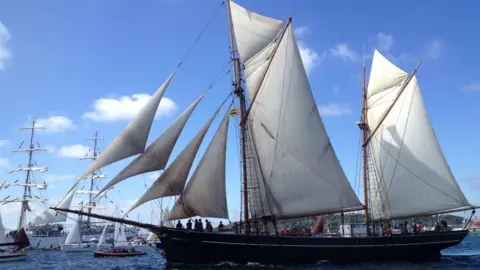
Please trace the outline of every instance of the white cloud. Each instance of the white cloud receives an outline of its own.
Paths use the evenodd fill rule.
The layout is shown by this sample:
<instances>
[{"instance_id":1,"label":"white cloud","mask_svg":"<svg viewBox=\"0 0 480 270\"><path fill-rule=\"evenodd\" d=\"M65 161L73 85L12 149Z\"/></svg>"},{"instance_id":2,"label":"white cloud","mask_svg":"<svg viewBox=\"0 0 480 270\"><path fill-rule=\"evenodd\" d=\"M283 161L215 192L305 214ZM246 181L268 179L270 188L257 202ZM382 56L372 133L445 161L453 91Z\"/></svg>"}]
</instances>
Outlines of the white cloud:
<instances>
[{"instance_id":1,"label":"white cloud","mask_svg":"<svg viewBox=\"0 0 480 270\"><path fill-rule=\"evenodd\" d=\"M394 39L392 34L390 33L388 34L381 32L369 37L368 40L370 44L370 45L379 50L380 54L381 53L391 61L396 62L409 59L409 54L406 53L402 53L398 55L394 55L391 51L394 44Z\"/></svg>"},{"instance_id":2,"label":"white cloud","mask_svg":"<svg viewBox=\"0 0 480 270\"><path fill-rule=\"evenodd\" d=\"M427 56L431 58L432 59L438 59L441 55L444 49L444 43L439 40L432 40L434 41L430 41L426 46L426 50Z\"/></svg>"},{"instance_id":3,"label":"white cloud","mask_svg":"<svg viewBox=\"0 0 480 270\"><path fill-rule=\"evenodd\" d=\"M7 48L6 44L11 38L11 36L6 26L0 21L0 71L4 69L5 67L5 61L9 58L11 57L11 53L9 49Z\"/></svg>"},{"instance_id":4,"label":"white cloud","mask_svg":"<svg viewBox=\"0 0 480 270\"><path fill-rule=\"evenodd\" d=\"M307 26L301 26L299 27L294 29L294 32L297 38L301 38L306 36L310 34L311 33L311 29Z\"/></svg>"},{"instance_id":5,"label":"white cloud","mask_svg":"<svg viewBox=\"0 0 480 270\"><path fill-rule=\"evenodd\" d=\"M308 75L316 66L318 66L325 56L324 54L320 55L314 50L313 49L306 46L303 42L299 41L298 44L300 53L304 67Z\"/></svg>"},{"instance_id":6,"label":"white cloud","mask_svg":"<svg viewBox=\"0 0 480 270\"><path fill-rule=\"evenodd\" d=\"M36 124L38 124L38 126L45 127L45 131L50 133L54 133L63 132L70 129L74 129L75 127L72 120L64 116L50 116L52 117L45 118L41 118L36 120Z\"/></svg>"},{"instance_id":7,"label":"white cloud","mask_svg":"<svg viewBox=\"0 0 480 270\"><path fill-rule=\"evenodd\" d=\"M369 41L374 44L376 48L382 52L390 52L391 49L393 45L394 39L393 41L393 36L391 33L387 34L381 32L371 37L370 36Z\"/></svg>"},{"instance_id":8,"label":"white cloud","mask_svg":"<svg viewBox=\"0 0 480 270\"><path fill-rule=\"evenodd\" d=\"M151 96L148 94L134 94L131 96L124 96L117 98L102 98L94 101L94 111L84 113L82 117L88 119L95 121L109 121L128 120L134 117L139 111L148 101ZM158 108L155 118L157 118L169 115L175 111L177 107L174 101L168 98L163 97Z\"/></svg>"},{"instance_id":9,"label":"white cloud","mask_svg":"<svg viewBox=\"0 0 480 270\"><path fill-rule=\"evenodd\" d=\"M45 148L46 148L48 153L52 154L56 152L56 147L53 145L46 145Z\"/></svg>"},{"instance_id":10,"label":"white cloud","mask_svg":"<svg viewBox=\"0 0 480 270\"><path fill-rule=\"evenodd\" d=\"M58 154L63 157L72 158L82 158L86 156L90 149L90 147L88 146L83 145L79 144L74 144L76 145L64 146L60 147L59 152Z\"/></svg>"},{"instance_id":11,"label":"white cloud","mask_svg":"<svg viewBox=\"0 0 480 270\"><path fill-rule=\"evenodd\" d=\"M323 105L319 106L319 111L321 116L324 117L329 117L329 116L333 117L337 117L346 115L350 115L352 112L352 110L348 104L337 104L333 103L331 104Z\"/></svg>"},{"instance_id":12,"label":"white cloud","mask_svg":"<svg viewBox=\"0 0 480 270\"><path fill-rule=\"evenodd\" d=\"M10 144L10 140L0 140L0 147L2 147Z\"/></svg>"},{"instance_id":13,"label":"white cloud","mask_svg":"<svg viewBox=\"0 0 480 270\"><path fill-rule=\"evenodd\" d=\"M77 176L72 174L59 175L51 174L45 174L47 175L42 175L42 179L47 182L55 182L67 180L72 180L76 179Z\"/></svg>"},{"instance_id":14,"label":"white cloud","mask_svg":"<svg viewBox=\"0 0 480 270\"><path fill-rule=\"evenodd\" d=\"M6 158L0 157L0 167L8 167L10 163L9 164L9 160Z\"/></svg>"},{"instance_id":15,"label":"white cloud","mask_svg":"<svg viewBox=\"0 0 480 270\"><path fill-rule=\"evenodd\" d=\"M462 90L466 92L480 92L480 81L479 81L472 83L461 87L461 91Z\"/></svg>"},{"instance_id":16,"label":"white cloud","mask_svg":"<svg viewBox=\"0 0 480 270\"><path fill-rule=\"evenodd\" d=\"M338 57L345 61L355 61L359 59L360 59L359 54L349 47L349 45L345 43L340 43L331 48L330 51L331 55Z\"/></svg>"}]
</instances>

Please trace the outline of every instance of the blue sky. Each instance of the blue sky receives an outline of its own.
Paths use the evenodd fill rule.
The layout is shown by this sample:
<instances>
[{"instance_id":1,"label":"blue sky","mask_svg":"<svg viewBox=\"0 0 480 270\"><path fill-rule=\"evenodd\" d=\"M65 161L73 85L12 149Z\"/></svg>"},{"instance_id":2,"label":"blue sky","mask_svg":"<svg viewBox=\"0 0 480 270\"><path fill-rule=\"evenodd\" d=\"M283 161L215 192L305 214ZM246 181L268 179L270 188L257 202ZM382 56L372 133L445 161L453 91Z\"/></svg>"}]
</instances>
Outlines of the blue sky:
<instances>
[{"instance_id":1,"label":"blue sky","mask_svg":"<svg viewBox=\"0 0 480 270\"><path fill-rule=\"evenodd\" d=\"M23 175L8 175L4 170L26 163L26 155L9 153L20 143L28 138L28 134L17 129L34 116L50 130L36 136L41 145L50 147L50 152L36 155L37 163L49 166L49 171L41 176L51 186L42 194L51 200L59 199L74 182L73 176L81 174L90 161L78 161L88 145L84 138L92 136L96 130L106 139L99 147L104 148L118 133L150 94L160 86L183 57L209 18L217 11L221 1L215 0L145 0L140 4L127 0L81 1L19 1L0 1L0 91L3 101L0 110L0 180L23 179ZM403 69L411 72L420 58L424 59L418 77L425 103L443 150L456 177L471 203L479 204L480 176L478 161L480 146L477 141L480 113L477 106L480 100L480 70L477 57L480 40L475 38L480 2L464 1L453 4L449 1L404 1L401 8L386 1L314 1L237 0L239 4L259 13L279 19L292 18L312 88L336 152L348 177L354 186L359 145L359 130L355 123L359 120L361 87L361 61L364 54L371 55L374 47ZM149 138L150 143L211 83L229 60L228 24L224 6L180 68L167 91ZM190 140L230 91L231 77L229 73L210 91L190 119L174 151L173 156ZM231 124L228 149L227 190L231 213L239 213L239 176L234 128ZM121 207L126 207L145 190L144 183L151 184L151 173L119 183L110 197ZM3 206L4 224L11 229L16 222L16 207ZM103 172L112 178L131 158L106 167ZM152 206L147 204L139 210L141 219L150 222ZM206 141L212 136L220 121L219 116L207 134ZM14 194L14 187L0 193L1 198ZM206 148L205 142L199 151Z\"/></svg>"}]
</instances>

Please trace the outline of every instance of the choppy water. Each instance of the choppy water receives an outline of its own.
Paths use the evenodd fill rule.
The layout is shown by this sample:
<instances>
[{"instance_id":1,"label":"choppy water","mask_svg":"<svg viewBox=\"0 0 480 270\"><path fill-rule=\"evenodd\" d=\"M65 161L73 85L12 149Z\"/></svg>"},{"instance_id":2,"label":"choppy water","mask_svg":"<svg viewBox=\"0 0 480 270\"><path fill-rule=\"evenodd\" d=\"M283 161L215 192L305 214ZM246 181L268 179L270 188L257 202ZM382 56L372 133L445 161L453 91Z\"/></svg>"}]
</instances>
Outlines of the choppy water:
<instances>
[{"instance_id":1,"label":"choppy water","mask_svg":"<svg viewBox=\"0 0 480 270\"><path fill-rule=\"evenodd\" d=\"M26 261L20 262L0 263L0 270L16 270L20 269L25 270L61 270L65 269L72 270L108 270L112 269L119 270L137 270L164 269L167 263L160 253L149 247L138 247L148 253L146 256L142 256L129 258L93 258L93 253L65 253L57 251L53 252L30 251L27 257ZM283 269L349 269L353 270L362 269L480 269L480 235L469 235L461 244L446 250L443 253L444 255L440 261L413 264L404 262L387 262L354 264L344 265L335 265L327 263L314 265L291 267L283 267ZM219 269L236 267L232 265L216 265L218 266L204 267ZM272 269L273 267L250 266L249 269L256 268ZM246 268L240 266L237 268Z\"/></svg>"}]
</instances>

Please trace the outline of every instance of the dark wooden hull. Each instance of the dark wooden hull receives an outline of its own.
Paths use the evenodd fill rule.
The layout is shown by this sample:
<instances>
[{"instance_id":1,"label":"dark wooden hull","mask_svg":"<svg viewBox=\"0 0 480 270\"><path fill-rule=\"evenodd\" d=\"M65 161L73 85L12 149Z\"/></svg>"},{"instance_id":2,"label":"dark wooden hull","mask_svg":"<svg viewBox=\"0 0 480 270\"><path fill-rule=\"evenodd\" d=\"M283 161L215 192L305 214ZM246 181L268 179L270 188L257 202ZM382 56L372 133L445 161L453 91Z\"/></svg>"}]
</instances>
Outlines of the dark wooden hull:
<instances>
[{"instance_id":1,"label":"dark wooden hull","mask_svg":"<svg viewBox=\"0 0 480 270\"><path fill-rule=\"evenodd\" d=\"M139 251L124 253L117 253L110 251L94 251L94 257L130 257L144 255L147 253Z\"/></svg>"},{"instance_id":2,"label":"dark wooden hull","mask_svg":"<svg viewBox=\"0 0 480 270\"><path fill-rule=\"evenodd\" d=\"M426 232L418 234L396 235L389 237L354 237L350 238L334 237L305 237L238 235L232 234L207 233L165 228L159 228L156 232L162 242L164 251L168 264L207 264L225 262L231 262L241 264L251 263L272 264L310 264L325 260L338 262L392 260L416 260L437 259L441 257L440 250L459 244L468 234L468 230L436 233L437 232Z\"/></svg>"}]
</instances>

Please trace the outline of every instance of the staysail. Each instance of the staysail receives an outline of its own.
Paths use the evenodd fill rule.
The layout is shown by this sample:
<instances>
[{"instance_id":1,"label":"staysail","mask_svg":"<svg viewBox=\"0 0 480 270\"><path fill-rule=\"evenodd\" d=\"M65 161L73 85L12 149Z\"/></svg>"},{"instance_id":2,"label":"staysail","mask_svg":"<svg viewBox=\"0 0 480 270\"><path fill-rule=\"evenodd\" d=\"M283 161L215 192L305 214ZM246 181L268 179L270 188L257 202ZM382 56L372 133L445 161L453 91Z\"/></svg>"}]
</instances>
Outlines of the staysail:
<instances>
[{"instance_id":1,"label":"staysail","mask_svg":"<svg viewBox=\"0 0 480 270\"><path fill-rule=\"evenodd\" d=\"M36 217L30 222L32 225L36 225L52 223L57 222L65 222L67 219L67 212L57 211L49 208ZM71 203L76 190L76 184L65 196L61 201L57 203L54 207L67 209L70 208Z\"/></svg>"},{"instance_id":2,"label":"staysail","mask_svg":"<svg viewBox=\"0 0 480 270\"><path fill-rule=\"evenodd\" d=\"M168 220L173 220L186 218L194 216L224 218L228 218L228 214L226 194L225 172L227 135L228 131L229 114L227 113L220 125L214 136L182 194L176 202L167 219Z\"/></svg>"},{"instance_id":3,"label":"staysail","mask_svg":"<svg viewBox=\"0 0 480 270\"><path fill-rule=\"evenodd\" d=\"M119 223L115 223L114 240L114 246L119 247L124 246L128 246L129 244L126 237L124 229L124 225Z\"/></svg>"},{"instance_id":4,"label":"staysail","mask_svg":"<svg viewBox=\"0 0 480 270\"><path fill-rule=\"evenodd\" d=\"M164 169L176 143L186 123L198 104L207 92L205 92L186 109L161 136L160 136L139 156L126 167L106 185L103 188L99 193L101 193L116 184L130 177L143 173Z\"/></svg>"},{"instance_id":5,"label":"staysail","mask_svg":"<svg viewBox=\"0 0 480 270\"><path fill-rule=\"evenodd\" d=\"M221 107L220 106L214 114L198 133L182 151L171 164L159 177L143 195L126 213L127 214L139 206L149 201L164 197L181 195L183 191L194 160L201 144L209 128L216 117Z\"/></svg>"},{"instance_id":6,"label":"staysail","mask_svg":"<svg viewBox=\"0 0 480 270\"><path fill-rule=\"evenodd\" d=\"M381 124L379 123L388 109L392 105L406 78L406 74L383 57L379 52L375 50L370 78L373 83L369 83L367 91L368 101L367 123L371 131L378 127L369 143L369 160L370 213L374 220L399 218L470 206L455 179L443 154L426 111L416 76L413 76L406 86L398 99ZM383 83L378 83L380 78Z\"/></svg>"},{"instance_id":7,"label":"staysail","mask_svg":"<svg viewBox=\"0 0 480 270\"><path fill-rule=\"evenodd\" d=\"M95 171L115 162L134 155L139 154L144 152L149 133L152 125L152 123L163 95L175 73L175 70L172 73L164 83L135 116L129 123L125 129L106 147L104 151L91 165L83 174L82 177L92 174Z\"/></svg>"},{"instance_id":8,"label":"staysail","mask_svg":"<svg viewBox=\"0 0 480 270\"><path fill-rule=\"evenodd\" d=\"M289 23L276 44L272 44L282 26L277 26L268 39L263 42L265 50L256 56L271 57L271 63L263 63L264 71L254 75L246 76L246 83L249 88L249 95L256 94L255 100L250 95L251 109L248 123L260 167L261 177L259 186L262 194L266 194L266 199L262 201L266 215L274 215L278 219L310 215L362 206L346 177L333 149L314 100L293 31L291 23ZM257 43L249 43L244 35L237 34L237 29L241 29L246 22L235 22L235 6L232 2L232 18L234 22L236 43L241 56L242 47L252 46L251 50L258 52L264 48L257 48ZM251 87L255 87L259 88L258 93L252 92ZM249 57L243 57L246 73L248 66L244 59Z\"/></svg>"}]
</instances>

